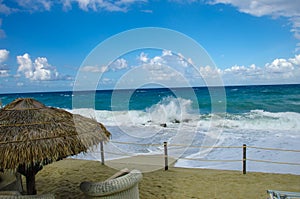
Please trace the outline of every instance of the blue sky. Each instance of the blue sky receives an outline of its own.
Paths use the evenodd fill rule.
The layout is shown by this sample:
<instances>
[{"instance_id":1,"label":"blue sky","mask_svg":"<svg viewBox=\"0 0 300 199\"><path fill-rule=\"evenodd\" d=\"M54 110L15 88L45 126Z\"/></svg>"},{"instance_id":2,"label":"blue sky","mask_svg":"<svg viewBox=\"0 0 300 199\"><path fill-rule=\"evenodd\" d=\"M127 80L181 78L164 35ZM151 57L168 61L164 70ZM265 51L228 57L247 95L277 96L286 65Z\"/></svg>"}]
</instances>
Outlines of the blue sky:
<instances>
[{"instance_id":1,"label":"blue sky","mask_svg":"<svg viewBox=\"0 0 300 199\"><path fill-rule=\"evenodd\" d=\"M98 89L114 88L117 81L136 67L152 68L148 73L155 73L156 79L164 79L165 85L178 86L182 85L174 73L182 73L191 86L203 86L201 79L216 75L221 78L225 85L270 84L300 83L300 1L290 0L266 0L258 1L250 0L246 1L234 0L175 0L171 1L131 0L108 1L104 0L59 0L55 1L45 0L0 0L0 93L72 90L78 72L83 71L87 72L92 76L99 73L104 74L99 82ZM120 56L114 63L103 65L95 63L91 65L84 65L84 61L95 47L111 37L124 31L145 27L154 27L165 28L179 32L192 39L203 47L211 57L217 68L205 65L196 65L187 53L183 57L181 52L172 52L172 49L143 49ZM119 45L127 45L125 42Z\"/></svg>"}]
</instances>

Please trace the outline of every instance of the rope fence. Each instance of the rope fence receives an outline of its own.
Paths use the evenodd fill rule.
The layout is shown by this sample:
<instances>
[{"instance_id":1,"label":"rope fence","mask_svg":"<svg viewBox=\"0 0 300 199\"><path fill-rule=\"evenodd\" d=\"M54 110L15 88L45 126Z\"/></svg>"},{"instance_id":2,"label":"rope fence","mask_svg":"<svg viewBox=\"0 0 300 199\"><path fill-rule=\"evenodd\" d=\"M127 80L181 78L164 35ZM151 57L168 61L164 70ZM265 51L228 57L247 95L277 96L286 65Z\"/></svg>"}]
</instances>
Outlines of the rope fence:
<instances>
[{"instance_id":1,"label":"rope fence","mask_svg":"<svg viewBox=\"0 0 300 199\"><path fill-rule=\"evenodd\" d=\"M288 162L283 162L267 160L261 160L257 159L247 158L247 149L278 151L285 152L300 153L300 150L285 149L275 148L271 148L251 146L246 146L248 145L244 144L241 146L199 146L193 145L173 144L169 144L165 142L161 144L147 144L139 143L125 142L115 141L111 141L109 142L114 144L131 145L135 145L148 147L151 146L160 147L164 147L164 153L162 157L164 157L164 164L165 170L168 170L168 157L169 159L168 150L170 148L176 147L197 148L209 148L214 149L212 148L220 149L224 148L225 149L241 149L241 159L224 159L220 160L216 159L192 158L182 157L177 158L180 159L194 161L219 162L242 162L243 172L243 174L246 174L247 170L247 161L252 162L260 162L265 163L276 164L293 165L300 166L300 163ZM124 156L128 157L136 155L122 152L118 153L114 152L104 151L103 143L101 142L100 148L101 158L102 164L104 164L104 153L108 154Z\"/></svg>"}]
</instances>

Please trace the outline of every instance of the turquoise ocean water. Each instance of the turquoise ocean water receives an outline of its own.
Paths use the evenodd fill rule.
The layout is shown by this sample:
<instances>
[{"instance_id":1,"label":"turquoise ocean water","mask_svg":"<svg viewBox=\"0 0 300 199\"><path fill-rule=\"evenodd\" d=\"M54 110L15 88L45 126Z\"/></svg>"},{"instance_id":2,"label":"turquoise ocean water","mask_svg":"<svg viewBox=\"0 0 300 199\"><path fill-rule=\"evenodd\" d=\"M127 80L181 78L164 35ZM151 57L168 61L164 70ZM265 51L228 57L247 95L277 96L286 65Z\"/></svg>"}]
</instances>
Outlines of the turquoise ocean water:
<instances>
[{"instance_id":1,"label":"turquoise ocean water","mask_svg":"<svg viewBox=\"0 0 300 199\"><path fill-rule=\"evenodd\" d=\"M114 146L107 146L107 150L117 152L121 151L132 154L157 154L162 152L164 148L150 145L166 141L171 144L183 144L197 146L205 145L222 146L240 146L244 144L250 146L300 150L300 85L271 85L267 86L231 86L225 87L225 97L219 94L219 87L211 90L204 87L194 88L175 88L171 89L165 88L111 91L113 90L87 92L54 92L32 93L0 94L1 102L3 106L17 98L24 97L34 98L49 106L60 108L94 118L103 123L111 132L113 141L122 141L149 144L149 147L141 146L130 146L114 144ZM300 153L296 152L275 151L250 148L247 155L251 159L293 163L292 165L275 164L256 161L249 161L248 170L255 171L287 173L300 174ZM233 148L227 149L214 148L209 150L205 150L198 148L188 147L183 150L170 149L170 154L178 158L183 157L193 159L233 160L241 159L241 151ZM241 170L241 162L210 162L179 159L174 166L183 167L208 168ZM100 159L95 152L78 157L88 159ZM107 158L120 158L121 156L107 154ZM165 123L166 127L160 125Z\"/></svg>"},{"instance_id":2,"label":"turquoise ocean water","mask_svg":"<svg viewBox=\"0 0 300 199\"><path fill-rule=\"evenodd\" d=\"M226 111L229 113L236 114L246 113L255 110L261 110L271 112L291 112L300 113L300 85L269 85L265 86L233 86L225 87L226 95L226 103L227 107ZM165 98L172 96L176 97L180 97L184 99L189 99L193 100L191 108L195 107L195 103L199 105L200 113L209 113L211 110L211 95L206 87L193 88L197 99L185 95L185 88L178 88L170 89L166 88L148 89L139 89L134 92L130 99L129 110L144 110L160 102ZM3 105L8 103L19 97L32 97L42 102L48 106L59 107L59 108L72 109L72 91L68 91L64 92L52 92L32 93L0 94L0 98ZM117 92L120 98L120 103L115 110L126 110L129 108L122 103L122 94L130 91L126 90L123 90L117 91L107 90L105 91L79 92L78 95L82 95L83 107L85 106L85 96L95 92L95 110L112 110L111 97L113 92ZM173 92L175 90L180 94L176 96Z\"/></svg>"}]
</instances>

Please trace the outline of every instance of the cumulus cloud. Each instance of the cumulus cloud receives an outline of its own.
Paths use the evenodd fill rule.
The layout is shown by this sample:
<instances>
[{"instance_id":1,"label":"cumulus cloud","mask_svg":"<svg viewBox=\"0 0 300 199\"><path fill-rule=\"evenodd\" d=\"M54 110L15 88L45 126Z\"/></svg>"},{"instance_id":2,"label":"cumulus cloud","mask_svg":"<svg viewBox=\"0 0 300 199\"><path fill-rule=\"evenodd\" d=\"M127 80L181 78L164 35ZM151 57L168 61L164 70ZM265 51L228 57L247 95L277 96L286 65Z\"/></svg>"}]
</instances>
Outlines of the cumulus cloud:
<instances>
[{"instance_id":1,"label":"cumulus cloud","mask_svg":"<svg viewBox=\"0 0 300 199\"><path fill-rule=\"evenodd\" d=\"M2 20L0 17L0 38L5 38L6 36L6 35L3 29L1 29L2 24ZM0 9L0 14L1 12L1 7Z\"/></svg>"},{"instance_id":2,"label":"cumulus cloud","mask_svg":"<svg viewBox=\"0 0 300 199\"><path fill-rule=\"evenodd\" d=\"M62 3L65 10L71 9L73 4L77 4L79 7L81 9L85 11L93 10L94 11L104 10L108 11L117 12L126 12L130 6L131 5L135 3L142 3L147 1L145 0L120 0L116 1L102 0L62 0Z\"/></svg>"},{"instance_id":3,"label":"cumulus cloud","mask_svg":"<svg viewBox=\"0 0 300 199\"><path fill-rule=\"evenodd\" d=\"M85 66L80 69L81 71L95 73L102 73L110 71L116 71L128 68L128 65L126 60L122 58L116 60L112 63L107 66L103 65L105 66Z\"/></svg>"},{"instance_id":4,"label":"cumulus cloud","mask_svg":"<svg viewBox=\"0 0 300 199\"><path fill-rule=\"evenodd\" d=\"M28 12L42 11L46 10L47 11L51 10L51 8L54 3L54 1L48 0L13 0L11 5L9 5L3 2L3 0L0 0L0 13L8 15L9 14L17 12L30 11Z\"/></svg>"},{"instance_id":5,"label":"cumulus cloud","mask_svg":"<svg viewBox=\"0 0 300 199\"><path fill-rule=\"evenodd\" d=\"M214 78L219 77L223 73L220 69L208 66L204 66L206 67L199 67L199 70L202 77L207 78Z\"/></svg>"},{"instance_id":6,"label":"cumulus cloud","mask_svg":"<svg viewBox=\"0 0 300 199\"><path fill-rule=\"evenodd\" d=\"M107 67L105 66L100 66L102 67L98 66L85 66L81 68L82 71L87 72L98 73L102 73L106 71L107 69Z\"/></svg>"},{"instance_id":7,"label":"cumulus cloud","mask_svg":"<svg viewBox=\"0 0 300 199\"><path fill-rule=\"evenodd\" d=\"M13 4L9 5L1 0L0 1L0 13L5 14L10 14L14 12L27 11L32 12L50 11L54 4L58 5L62 5L64 10L71 10L73 5L77 5L81 9L85 11L89 11L90 10L95 11L99 11L104 10L112 12L126 12L132 4L137 3L143 3L148 1L146 0L119 0L115 1L107 0L61 0L57 1L49 0L12 0Z\"/></svg>"},{"instance_id":8,"label":"cumulus cloud","mask_svg":"<svg viewBox=\"0 0 300 199\"><path fill-rule=\"evenodd\" d=\"M240 12L242 12L256 16L261 17L259 16L270 15L276 17L284 16L285 17L290 17L299 16L300 10L300 3L299 1L291 0L266 0L262 1L252 0L247 1L235 0L211 0L210 3L213 4L223 3L224 4L230 4L238 8Z\"/></svg>"},{"instance_id":9,"label":"cumulus cloud","mask_svg":"<svg viewBox=\"0 0 300 199\"><path fill-rule=\"evenodd\" d=\"M249 76L256 76L262 74L262 70L259 66L258 68L255 64L253 64L248 67L244 66L241 66L235 65L230 68L228 68L223 71L225 75L228 74L240 75Z\"/></svg>"},{"instance_id":10,"label":"cumulus cloud","mask_svg":"<svg viewBox=\"0 0 300 199\"><path fill-rule=\"evenodd\" d=\"M163 50L162 52L162 56L172 56L172 54L171 50Z\"/></svg>"},{"instance_id":11,"label":"cumulus cloud","mask_svg":"<svg viewBox=\"0 0 300 199\"><path fill-rule=\"evenodd\" d=\"M270 16L274 18L283 17L287 18L292 24L291 32L293 32L295 37L296 38L300 40L300 1L296 0L266 0L262 1L252 0L247 1L243 0L210 0L209 3L212 4L219 4L219 3L232 5L232 6L236 7L239 11L245 13L255 16L259 17L264 16Z\"/></svg>"},{"instance_id":12,"label":"cumulus cloud","mask_svg":"<svg viewBox=\"0 0 300 199\"><path fill-rule=\"evenodd\" d=\"M285 59L276 59L271 63L267 63L265 67L268 72L275 73L283 73L290 72L294 70L294 65L292 63Z\"/></svg>"},{"instance_id":13,"label":"cumulus cloud","mask_svg":"<svg viewBox=\"0 0 300 199\"><path fill-rule=\"evenodd\" d=\"M3 0L0 0L0 13L2 14L6 14L6 15L11 13L12 12L12 8L8 7L7 5L3 3Z\"/></svg>"},{"instance_id":14,"label":"cumulus cloud","mask_svg":"<svg viewBox=\"0 0 300 199\"><path fill-rule=\"evenodd\" d=\"M127 61L125 59L121 58L122 59L118 59L111 64L110 63L109 69L112 69L110 70L115 71L125 69L128 67Z\"/></svg>"},{"instance_id":15,"label":"cumulus cloud","mask_svg":"<svg viewBox=\"0 0 300 199\"><path fill-rule=\"evenodd\" d=\"M57 80L62 79L62 78L57 71L55 67L50 65L45 57L37 57L33 63L28 53L26 53L23 55L17 56L17 63L19 64L18 69L17 71L19 75L23 75L28 79L35 81L42 81Z\"/></svg>"},{"instance_id":16,"label":"cumulus cloud","mask_svg":"<svg viewBox=\"0 0 300 199\"><path fill-rule=\"evenodd\" d=\"M143 52L141 52L138 58L138 60L142 62L143 64L147 64L149 66L158 66L169 65L173 67L185 67L189 66L187 65L192 63L192 61L189 57L187 60L183 55L179 53L177 54L172 53L172 52L173 51L164 49L163 51L162 49L161 55L155 56L151 58L149 58L147 54Z\"/></svg>"},{"instance_id":17,"label":"cumulus cloud","mask_svg":"<svg viewBox=\"0 0 300 199\"><path fill-rule=\"evenodd\" d=\"M151 59L150 60L150 65L153 66L161 66L165 64L166 64L166 63L162 56L156 56Z\"/></svg>"},{"instance_id":18,"label":"cumulus cloud","mask_svg":"<svg viewBox=\"0 0 300 199\"><path fill-rule=\"evenodd\" d=\"M9 51L5 49L0 49L0 77L8 77L9 75L9 71L5 64L3 63L8 59L9 53Z\"/></svg>"},{"instance_id":19,"label":"cumulus cloud","mask_svg":"<svg viewBox=\"0 0 300 199\"><path fill-rule=\"evenodd\" d=\"M285 79L293 79L298 77L300 80L300 55L297 55L293 58L287 59L279 58L281 59L276 59L272 62L265 65L265 69L268 75L268 78L277 78L279 77Z\"/></svg>"},{"instance_id":20,"label":"cumulus cloud","mask_svg":"<svg viewBox=\"0 0 300 199\"><path fill-rule=\"evenodd\" d=\"M38 11L45 10L49 11L50 10L53 3L53 1L47 0L16 0L19 6L25 9L27 9L31 11Z\"/></svg>"},{"instance_id":21,"label":"cumulus cloud","mask_svg":"<svg viewBox=\"0 0 300 199\"><path fill-rule=\"evenodd\" d=\"M192 77L196 76L194 75L195 70L191 70L192 65L189 65L189 61L192 62L191 58L187 60L180 54L176 54L174 53L170 50L165 49L163 50L162 50L160 55L149 57L145 52L141 52L138 58L142 65L143 69L149 73L149 77L152 77L148 80L150 81L154 81L167 83L167 82L172 84L173 85L180 86L184 77L184 76L188 77Z\"/></svg>"},{"instance_id":22,"label":"cumulus cloud","mask_svg":"<svg viewBox=\"0 0 300 199\"><path fill-rule=\"evenodd\" d=\"M8 77L9 75L9 71L7 70L1 70L0 68L0 77Z\"/></svg>"},{"instance_id":23,"label":"cumulus cloud","mask_svg":"<svg viewBox=\"0 0 300 199\"><path fill-rule=\"evenodd\" d=\"M9 55L9 51L5 49L0 49L0 65L5 61L6 61Z\"/></svg>"},{"instance_id":24,"label":"cumulus cloud","mask_svg":"<svg viewBox=\"0 0 300 199\"><path fill-rule=\"evenodd\" d=\"M240 66L236 65L226 69L221 72L224 81L228 84L258 84L262 83L266 84L279 83L300 83L300 55L295 55L295 57L287 59L279 58L273 60L272 62L268 63L261 67L259 67L253 64L249 66Z\"/></svg>"},{"instance_id":25,"label":"cumulus cloud","mask_svg":"<svg viewBox=\"0 0 300 199\"><path fill-rule=\"evenodd\" d=\"M142 62L147 63L148 61L148 55L143 52L141 52L139 56L139 60Z\"/></svg>"}]
</instances>

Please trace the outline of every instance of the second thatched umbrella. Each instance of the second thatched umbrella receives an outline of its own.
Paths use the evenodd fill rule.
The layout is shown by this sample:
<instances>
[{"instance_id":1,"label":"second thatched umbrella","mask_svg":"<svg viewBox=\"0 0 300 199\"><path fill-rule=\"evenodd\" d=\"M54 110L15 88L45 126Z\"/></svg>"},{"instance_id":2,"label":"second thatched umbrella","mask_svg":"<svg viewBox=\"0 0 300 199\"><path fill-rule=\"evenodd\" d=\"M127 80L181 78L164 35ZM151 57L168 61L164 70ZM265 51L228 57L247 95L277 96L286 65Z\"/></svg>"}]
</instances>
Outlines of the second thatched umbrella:
<instances>
[{"instance_id":1,"label":"second thatched umbrella","mask_svg":"<svg viewBox=\"0 0 300 199\"><path fill-rule=\"evenodd\" d=\"M42 166L69 156L77 154L81 152L86 152L88 148L98 144L102 141L107 141L111 135L102 124L92 119L84 117L80 115L70 113L64 110L51 107L47 107L41 103L31 98L20 98L0 109L0 169L5 170L15 170L26 176L27 194L36 194L35 185L35 176L38 171L42 169Z\"/></svg>"}]
</instances>

